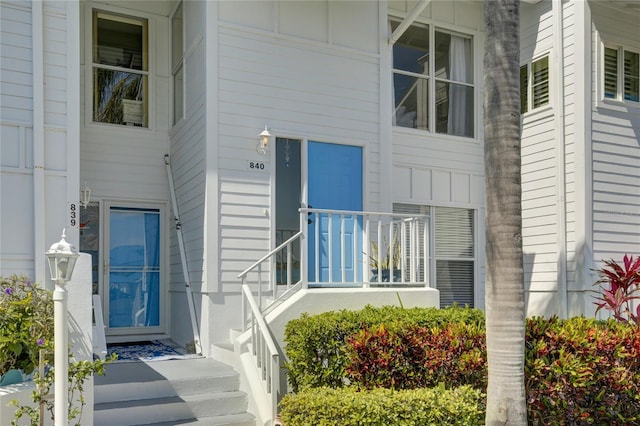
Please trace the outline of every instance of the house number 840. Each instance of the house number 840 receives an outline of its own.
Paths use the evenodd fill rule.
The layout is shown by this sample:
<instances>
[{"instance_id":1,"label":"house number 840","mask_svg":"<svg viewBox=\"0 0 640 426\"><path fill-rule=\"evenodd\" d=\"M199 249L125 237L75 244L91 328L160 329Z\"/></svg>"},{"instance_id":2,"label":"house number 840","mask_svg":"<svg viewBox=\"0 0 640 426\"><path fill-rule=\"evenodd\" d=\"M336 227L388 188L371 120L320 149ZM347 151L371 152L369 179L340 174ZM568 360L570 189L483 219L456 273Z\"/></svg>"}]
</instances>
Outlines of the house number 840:
<instances>
[{"instance_id":1,"label":"house number 840","mask_svg":"<svg viewBox=\"0 0 640 426\"><path fill-rule=\"evenodd\" d=\"M265 162L257 161L253 161L249 160L248 162L247 160L247 167L249 171L255 171L262 172L267 171L267 165Z\"/></svg>"}]
</instances>

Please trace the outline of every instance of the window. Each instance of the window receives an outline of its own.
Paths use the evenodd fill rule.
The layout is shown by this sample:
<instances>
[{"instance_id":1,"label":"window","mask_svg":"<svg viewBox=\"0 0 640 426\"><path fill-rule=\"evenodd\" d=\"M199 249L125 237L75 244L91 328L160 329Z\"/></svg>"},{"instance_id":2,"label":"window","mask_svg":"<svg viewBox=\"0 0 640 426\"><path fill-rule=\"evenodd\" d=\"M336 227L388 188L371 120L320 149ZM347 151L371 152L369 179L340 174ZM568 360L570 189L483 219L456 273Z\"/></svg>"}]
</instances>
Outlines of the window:
<instances>
[{"instance_id":1,"label":"window","mask_svg":"<svg viewBox=\"0 0 640 426\"><path fill-rule=\"evenodd\" d=\"M474 70L472 37L443 30L424 24L414 24L407 29L393 46L394 114L394 126L405 127L433 131L437 133L469 137L474 137L474 89L473 78ZM391 21L392 30L398 27L399 21Z\"/></svg>"},{"instance_id":2,"label":"window","mask_svg":"<svg viewBox=\"0 0 640 426\"><path fill-rule=\"evenodd\" d=\"M428 214L432 219L432 225L429 231L429 239L433 241L434 255L429 260L430 264L429 271L435 266L435 287L440 291L440 303L442 307L455 304L474 306L475 260L474 227L474 210L470 209L446 207L435 207L397 203L392 206L395 213L419 214ZM422 241L419 247L423 247Z\"/></svg>"},{"instance_id":3,"label":"window","mask_svg":"<svg viewBox=\"0 0 640 426\"><path fill-rule=\"evenodd\" d=\"M143 127L148 127L147 111L148 107L148 59L147 20L93 11L93 121L96 122Z\"/></svg>"},{"instance_id":4,"label":"window","mask_svg":"<svg viewBox=\"0 0 640 426\"><path fill-rule=\"evenodd\" d=\"M549 57L545 56L520 67L520 84L521 106L521 114L537 108L549 104Z\"/></svg>"},{"instance_id":5,"label":"window","mask_svg":"<svg viewBox=\"0 0 640 426\"><path fill-rule=\"evenodd\" d=\"M183 32L183 3L180 3L172 19L172 50L171 54L172 62L173 92L173 124L177 123L184 115L184 55Z\"/></svg>"},{"instance_id":6,"label":"window","mask_svg":"<svg viewBox=\"0 0 640 426\"><path fill-rule=\"evenodd\" d=\"M603 64L604 64L603 78L604 82L604 97L608 99L613 99L621 101L640 102L640 53L630 51L620 47L615 48L609 47L605 47Z\"/></svg>"}]
</instances>

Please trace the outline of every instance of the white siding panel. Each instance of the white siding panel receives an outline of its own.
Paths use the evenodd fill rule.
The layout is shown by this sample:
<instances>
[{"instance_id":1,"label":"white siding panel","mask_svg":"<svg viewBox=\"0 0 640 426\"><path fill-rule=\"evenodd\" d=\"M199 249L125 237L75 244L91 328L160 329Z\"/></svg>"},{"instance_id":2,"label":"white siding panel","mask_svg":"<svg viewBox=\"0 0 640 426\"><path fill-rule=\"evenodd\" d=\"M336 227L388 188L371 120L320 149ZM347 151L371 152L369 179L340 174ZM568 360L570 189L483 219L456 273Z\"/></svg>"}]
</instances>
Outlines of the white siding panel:
<instances>
[{"instance_id":1,"label":"white siding panel","mask_svg":"<svg viewBox=\"0 0 640 426\"><path fill-rule=\"evenodd\" d=\"M276 22L274 18L276 12L277 2L260 0L256 1L224 1L218 2L218 10L220 22L232 23L262 30L274 31Z\"/></svg>"},{"instance_id":2,"label":"white siding panel","mask_svg":"<svg viewBox=\"0 0 640 426\"><path fill-rule=\"evenodd\" d=\"M7 167L13 167L15 168L20 167L22 154L24 148L21 139L21 127L17 125L4 125L0 125L0 139L2 142L0 145L0 166Z\"/></svg>"},{"instance_id":3,"label":"white siding panel","mask_svg":"<svg viewBox=\"0 0 640 426\"><path fill-rule=\"evenodd\" d=\"M4 121L31 122L32 118L32 98L33 92L31 86L32 82L31 49L31 4L27 2L8 2L2 1L0 5L0 73L2 77L0 84L0 116Z\"/></svg>"},{"instance_id":4,"label":"white siding panel","mask_svg":"<svg viewBox=\"0 0 640 426\"><path fill-rule=\"evenodd\" d=\"M45 167L47 170L66 171L67 167L66 161L67 157L67 153L66 132L62 130L46 128L45 131Z\"/></svg>"},{"instance_id":5,"label":"white siding panel","mask_svg":"<svg viewBox=\"0 0 640 426\"><path fill-rule=\"evenodd\" d=\"M412 165L453 170L463 170L483 174L483 153L482 146L474 140L464 141L452 138L432 136L421 132L407 132L396 129L393 136L393 164Z\"/></svg>"},{"instance_id":6,"label":"white siding panel","mask_svg":"<svg viewBox=\"0 0 640 426\"><path fill-rule=\"evenodd\" d=\"M393 174L392 176L394 188L398 190L394 192L396 197L399 199L407 199L411 198L412 186L412 176L411 178L412 170L409 168L405 167L401 167L393 166ZM420 182L416 182L418 187L424 188L426 186L430 189L430 182L428 182L428 185L425 185L425 181L424 180Z\"/></svg>"},{"instance_id":7,"label":"white siding panel","mask_svg":"<svg viewBox=\"0 0 640 426\"><path fill-rule=\"evenodd\" d=\"M374 53L378 53L378 40L379 40L376 23L378 22L378 1L347 1L345 2L329 2L331 40L334 45L342 46L368 52ZM356 32L352 30L353 23L362 22L367 24L362 26L361 30Z\"/></svg>"},{"instance_id":8,"label":"white siding panel","mask_svg":"<svg viewBox=\"0 0 640 426\"><path fill-rule=\"evenodd\" d=\"M321 42L328 42L328 2L314 1L316 2L278 2L278 14L279 32L283 34Z\"/></svg>"}]
</instances>

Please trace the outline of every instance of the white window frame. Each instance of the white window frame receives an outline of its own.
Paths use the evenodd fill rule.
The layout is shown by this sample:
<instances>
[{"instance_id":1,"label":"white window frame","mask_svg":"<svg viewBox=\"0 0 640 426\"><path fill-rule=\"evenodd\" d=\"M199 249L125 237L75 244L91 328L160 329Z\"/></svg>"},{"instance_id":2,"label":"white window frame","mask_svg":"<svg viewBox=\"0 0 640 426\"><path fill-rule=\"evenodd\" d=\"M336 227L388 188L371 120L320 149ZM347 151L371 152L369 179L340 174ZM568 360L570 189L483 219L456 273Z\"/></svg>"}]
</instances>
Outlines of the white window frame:
<instances>
[{"instance_id":1,"label":"white window frame","mask_svg":"<svg viewBox=\"0 0 640 426\"><path fill-rule=\"evenodd\" d=\"M546 54L540 55L520 66L520 71L526 67L527 73L527 84L526 91L527 97L526 108L523 112L521 102L521 113L524 114L530 113L534 111L538 111L544 108L550 107L552 102L552 97L551 95L553 87L552 88L551 73L552 67L551 60L551 56L549 52L544 53ZM547 77L547 83L548 87L547 92L547 102L536 106L534 105L533 92L534 94L533 85L533 65L546 58L548 66ZM520 81L520 91L522 94L522 81Z\"/></svg>"},{"instance_id":2,"label":"white window frame","mask_svg":"<svg viewBox=\"0 0 640 426\"><path fill-rule=\"evenodd\" d=\"M625 79L624 68L624 58L625 52L627 52L638 55L640 59L640 50L632 49L622 45L604 43L602 46L599 57L601 62L600 68L600 76L599 80L600 94L599 98L606 102L616 102L622 104L640 107L640 95L638 100L625 99L624 88ZM616 92L615 97L606 97L605 80L605 55L606 49L611 49L617 51L616 78ZM636 78L640 79L640 70Z\"/></svg>"},{"instance_id":3,"label":"white window frame","mask_svg":"<svg viewBox=\"0 0 640 426\"><path fill-rule=\"evenodd\" d=\"M155 92L154 69L155 59L154 55L155 41L152 35L154 31L154 24L153 17L144 13L133 13L129 10L125 10L106 4L95 5L91 7L86 7L84 15L85 40L83 65L85 69L84 74L85 83L84 100L86 107L84 109L85 127L103 128L107 127L116 131L136 131L141 132L153 130L155 109L154 102ZM146 20L147 42L146 50L147 70L142 72L147 78L145 109L146 121L144 126L130 126L93 121L94 113L93 109L94 101L94 54L93 50L94 34L94 11L111 16L140 21Z\"/></svg>"},{"instance_id":4,"label":"white window frame","mask_svg":"<svg viewBox=\"0 0 640 426\"><path fill-rule=\"evenodd\" d=\"M478 110L477 71L479 66L476 53L476 44L478 41L474 34L462 32L442 27L432 23L415 21L410 27L419 26L426 28L429 33L429 40L428 53L435 52L435 39L436 32L441 33L459 36L471 40L472 46L471 58L473 62L472 82L468 83L441 78L436 76L435 63L435 55L430 55L428 74L420 74L404 70L398 69L392 67L392 88L394 84L393 76L397 74L426 80L428 85L428 103L427 108L428 114L427 129L401 126L396 126L395 121L395 99L391 99L393 111L393 127L396 129L410 129L445 137L463 138L465 140L473 139L477 138L478 132ZM473 88L472 110L471 115L473 118L473 127L471 136L462 136L446 133L440 133L436 131L436 82L455 84ZM388 21L402 22L402 19L396 16L389 16ZM391 51L392 65L393 63L393 45L391 45Z\"/></svg>"},{"instance_id":5,"label":"white window frame","mask_svg":"<svg viewBox=\"0 0 640 426\"><path fill-rule=\"evenodd\" d=\"M172 118L172 123L174 126L182 120L184 119L186 106L185 95L186 91L185 80L185 28L184 24L185 2L180 1L176 6L170 18L171 38L171 50L170 55L171 77L172 80L171 85L172 94L171 98ZM174 65L174 27L173 23L176 15L180 11L182 20L181 49L180 56ZM182 72L181 105L181 113L178 117L176 113L176 77L179 72Z\"/></svg>"}]
</instances>

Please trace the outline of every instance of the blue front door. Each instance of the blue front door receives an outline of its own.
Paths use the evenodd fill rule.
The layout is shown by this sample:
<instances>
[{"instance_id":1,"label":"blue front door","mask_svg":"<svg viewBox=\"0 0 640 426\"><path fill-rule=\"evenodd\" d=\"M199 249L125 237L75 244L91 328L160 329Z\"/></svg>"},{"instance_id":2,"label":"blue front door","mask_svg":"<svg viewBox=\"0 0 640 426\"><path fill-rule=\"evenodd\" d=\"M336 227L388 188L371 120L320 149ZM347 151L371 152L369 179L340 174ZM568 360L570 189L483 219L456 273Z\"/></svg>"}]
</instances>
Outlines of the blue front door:
<instances>
[{"instance_id":1,"label":"blue front door","mask_svg":"<svg viewBox=\"0 0 640 426\"><path fill-rule=\"evenodd\" d=\"M315 142L310 141L308 145L308 204L310 208L319 209L361 211L363 206L362 195L362 147ZM344 225L339 215L319 214L312 216L308 231L309 249L309 269L308 278L310 283L317 282L352 282L361 281L362 269L360 262L362 249L360 220L351 215L344 216ZM328 245L331 240L331 249Z\"/></svg>"}]
</instances>

